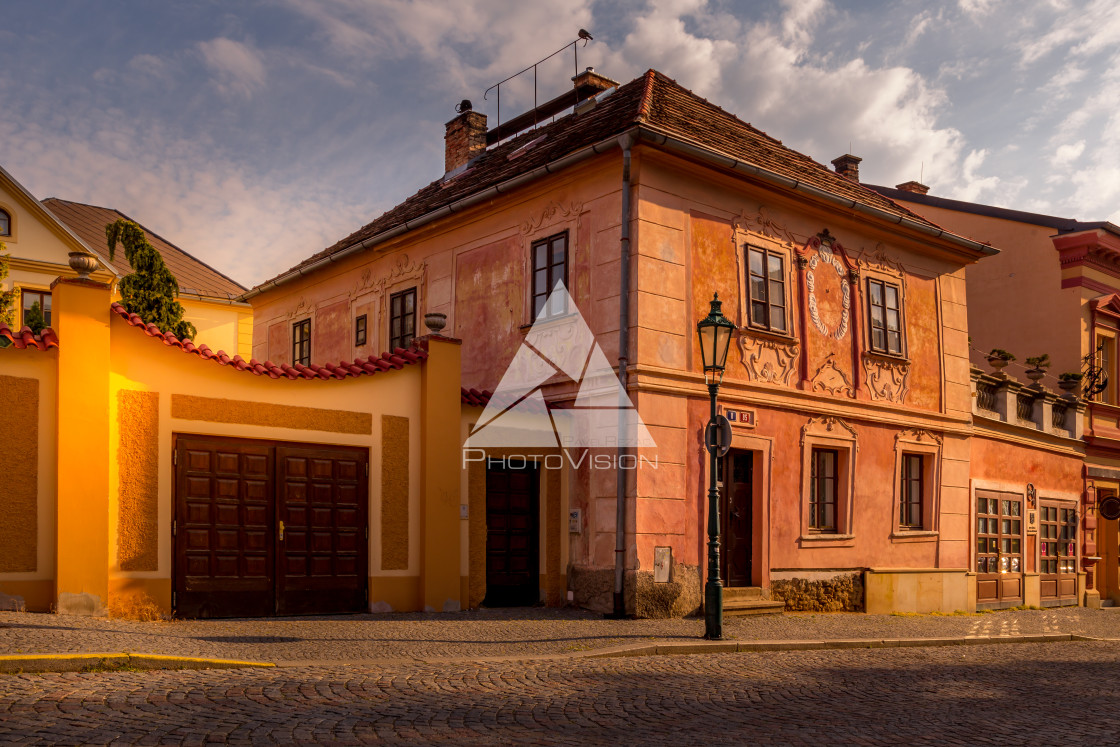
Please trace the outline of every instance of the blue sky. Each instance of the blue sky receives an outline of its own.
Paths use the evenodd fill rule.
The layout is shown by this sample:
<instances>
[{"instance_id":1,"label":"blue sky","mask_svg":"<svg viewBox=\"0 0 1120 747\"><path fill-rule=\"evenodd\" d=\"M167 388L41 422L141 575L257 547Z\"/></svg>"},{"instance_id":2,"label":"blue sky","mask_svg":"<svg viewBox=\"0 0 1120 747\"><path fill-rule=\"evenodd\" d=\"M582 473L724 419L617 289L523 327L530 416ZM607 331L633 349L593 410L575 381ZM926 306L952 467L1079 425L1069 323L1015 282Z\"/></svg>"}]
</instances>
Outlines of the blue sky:
<instances>
[{"instance_id":1,"label":"blue sky","mask_svg":"<svg viewBox=\"0 0 1120 747\"><path fill-rule=\"evenodd\" d=\"M349 233L443 173L443 126L462 97L494 118L493 95L483 102L482 90L590 29L596 39L580 51L580 62L623 82L653 67L824 164L848 150L862 157L862 180L889 185L920 177L936 195L1090 220L1120 219L1120 11L1112 0L984 0L871 2L691 0L415 0L259 0L230 3L216 0L6 2L0 28L0 163L39 198L52 196L116 207L245 284L259 283ZM562 55L541 70L542 97L570 87L572 59ZM503 119L526 108L526 89L502 87Z\"/></svg>"}]
</instances>

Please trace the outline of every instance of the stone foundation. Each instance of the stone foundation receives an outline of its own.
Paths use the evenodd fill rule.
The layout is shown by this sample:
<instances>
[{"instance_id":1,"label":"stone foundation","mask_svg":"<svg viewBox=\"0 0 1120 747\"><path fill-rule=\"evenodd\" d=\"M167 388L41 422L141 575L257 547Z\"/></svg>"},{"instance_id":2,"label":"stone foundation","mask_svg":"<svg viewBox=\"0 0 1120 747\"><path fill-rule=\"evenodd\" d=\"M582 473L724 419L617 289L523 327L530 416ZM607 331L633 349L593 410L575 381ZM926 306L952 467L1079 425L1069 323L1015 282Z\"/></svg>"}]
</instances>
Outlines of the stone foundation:
<instances>
[{"instance_id":1,"label":"stone foundation","mask_svg":"<svg viewBox=\"0 0 1120 747\"><path fill-rule=\"evenodd\" d=\"M787 611L817 611L822 612L845 611L864 611L864 587L861 572L842 572L834 575L820 572L812 572L799 576L792 572L786 572L791 577L783 578L775 578L776 573L771 575L770 595L772 599L785 601Z\"/></svg>"},{"instance_id":2,"label":"stone foundation","mask_svg":"<svg viewBox=\"0 0 1120 747\"><path fill-rule=\"evenodd\" d=\"M640 618L664 618L692 616L700 612L703 597L700 568L696 566L673 564L671 579L668 583L655 583L653 571L636 571L637 587L635 615Z\"/></svg>"},{"instance_id":3,"label":"stone foundation","mask_svg":"<svg viewBox=\"0 0 1120 747\"><path fill-rule=\"evenodd\" d=\"M681 617L698 614L702 603L702 585L699 567L674 564L670 581L666 583L654 583L652 571L626 571L624 579L624 597L627 612L641 618L658 618ZM613 611L614 570L571 566L569 570L569 588L573 593L573 603L577 606L597 612L608 613Z\"/></svg>"}]
</instances>

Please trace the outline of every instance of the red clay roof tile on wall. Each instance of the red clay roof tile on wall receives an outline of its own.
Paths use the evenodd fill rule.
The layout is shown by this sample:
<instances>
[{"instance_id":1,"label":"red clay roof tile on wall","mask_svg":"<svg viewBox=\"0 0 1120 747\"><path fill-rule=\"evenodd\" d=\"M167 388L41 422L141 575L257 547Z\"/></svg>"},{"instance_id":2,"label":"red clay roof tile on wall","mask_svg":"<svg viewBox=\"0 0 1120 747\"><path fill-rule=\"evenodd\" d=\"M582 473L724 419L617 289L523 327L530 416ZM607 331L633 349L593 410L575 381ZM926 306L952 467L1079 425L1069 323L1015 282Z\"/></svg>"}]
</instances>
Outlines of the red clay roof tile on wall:
<instances>
[{"instance_id":1,"label":"red clay roof tile on wall","mask_svg":"<svg viewBox=\"0 0 1120 747\"><path fill-rule=\"evenodd\" d=\"M34 348L41 351L59 347L59 341L53 329L45 327L39 335L33 334L30 328L26 326L22 327L18 332L14 331L6 324L0 323L0 338L6 339L12 343L16 349Z\"/></svg>"},{"instance_id":2,"label":"red clay roof tile on wall","mask_svg":"<svg viewBox=\"0 0 1120 747\"><path fill-rule=\"evenodd\" d=\"M482 390L462 388L461 393L462 403L472 406L485 407L489 402L493 393L488 390Z\"/></svg>"},{"instance_id":3,"label":"red clay roof tile on wall","mask_svg":"<svg viewBox=\"0 0 1120 747\"><path fill-rule=\"evenodd\" d=\"M112 303L113 312L150 337L158 339L166 345L234 369L274 379L338 380L365 375L371 375L390 370L399 370L405 366L421 362L428 357L427 351L419 349L408 349L398 348L390 353L356 359L351 363L341 362L337 365L277 365L269 361L262 363L253 358L247 362L239 355L231 356L222 351L214 352L205 345L195 346L190 339L180 340L170 333L163 333L153 324L145 324L138 315L129 313L120 303Z\"/></svg>"},{"instance_id":4,"label":"red clay roof tile on wall","mask_svg":"<svg viewBox=\"0 0 1120 747\"><path fill-rule=\"evenodd\" d=\"M934 228L941 228L927 219L798 152L688 90L661 73L650 70L601 99L589 112L564 116L555 121L517 135L482 152L465 171L453 177L436 180L363 227L256 288L373 237L494 186L624 132L636 125L694 143L704 149L746 162L825 191ZM509 156L531 141L540 139L540 143L512 160Z\"/></svg>"}]
</instances>

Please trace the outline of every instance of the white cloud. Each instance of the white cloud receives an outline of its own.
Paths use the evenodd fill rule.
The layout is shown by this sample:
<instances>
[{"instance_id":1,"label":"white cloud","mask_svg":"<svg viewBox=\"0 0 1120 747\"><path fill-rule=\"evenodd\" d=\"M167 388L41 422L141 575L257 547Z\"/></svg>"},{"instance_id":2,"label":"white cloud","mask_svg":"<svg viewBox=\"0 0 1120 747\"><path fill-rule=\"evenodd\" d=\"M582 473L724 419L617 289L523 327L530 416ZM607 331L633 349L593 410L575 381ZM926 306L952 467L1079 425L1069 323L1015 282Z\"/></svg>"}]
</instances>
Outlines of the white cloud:
<instances>
[{"instance_id":1,"label":"white cloud","mask_svg":"<svg viewBox=\"0 0 1120 747\"><path fill-rule=\"evenodd\" d=\"M1085 141L1081 140L1075 143L1062 145L1058 147L1050 159L1051 165L1061 168L1069 166L1081 156L1085 149Z\"/></svg>"},{"instance_id":2,"label":"white cloud","mask_svg":"<svg viewBox=\"0 0 1120 747\"><path fill-rule=\"evenodd\" d=\"M214 77L214 83L222 94L249 98L266 85L266 69L261 53L249 45L226 38L221 37L199 43L198 48L206 65L211 71Z\"/></svg>"},{"instance_id":3,"label":"white cloud","mask_svg":"<svg viewBox=\"0 0 1120 747\"><path fill-rule=\"evenodd\" d=\"M985 17L992 13L1002 0L958 0L958 6L961 11L975 20Z\"/></svg>"},{"instance_id":4,"label":"white cloud","mask_svg":"<svg viewBox=\"0 0 1120 747\"><path fill-rule=\"evenodd\" d=\"M312 181L297 184L259 174L246 165L218 155L210 144L176 139L148 123L135 123L113 111L98 115L86 112L87 126L82 136L32 125L17 126L0 120L0 138L8 149L4 166L39 198L51 196L119 209L180 247L246 285L261 282L355 229L369 216L342 192Z\"/></svg>"}]
</instances>

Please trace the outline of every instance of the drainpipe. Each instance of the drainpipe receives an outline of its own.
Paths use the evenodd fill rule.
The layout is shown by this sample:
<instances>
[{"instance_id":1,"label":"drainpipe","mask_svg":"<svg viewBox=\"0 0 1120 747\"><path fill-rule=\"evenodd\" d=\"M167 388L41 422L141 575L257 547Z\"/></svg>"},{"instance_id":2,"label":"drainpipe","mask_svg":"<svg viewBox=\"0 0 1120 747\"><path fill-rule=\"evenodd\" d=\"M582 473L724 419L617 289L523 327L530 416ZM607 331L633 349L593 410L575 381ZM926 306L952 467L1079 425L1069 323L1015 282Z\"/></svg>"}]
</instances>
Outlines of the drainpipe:
<instances>
[{"instance_id":1,"label":"drainpipe","mask_svg":"<svg viewBox=\"0 0 1120 747\"><path fill-rule=\"evenodd\" d=\"M624 589L627 474L621 467L622 457L626 452L629 407L628 394L629 311L630 293L630 254L631 186L630 177L632 137L627 133L617 139L623 152L623 167L620 248L620 310L618 376L621 385L620 392L616 473L616 523L615 580L612 617L621 618L626 616Z\"/></svg>"}]
</instances>

